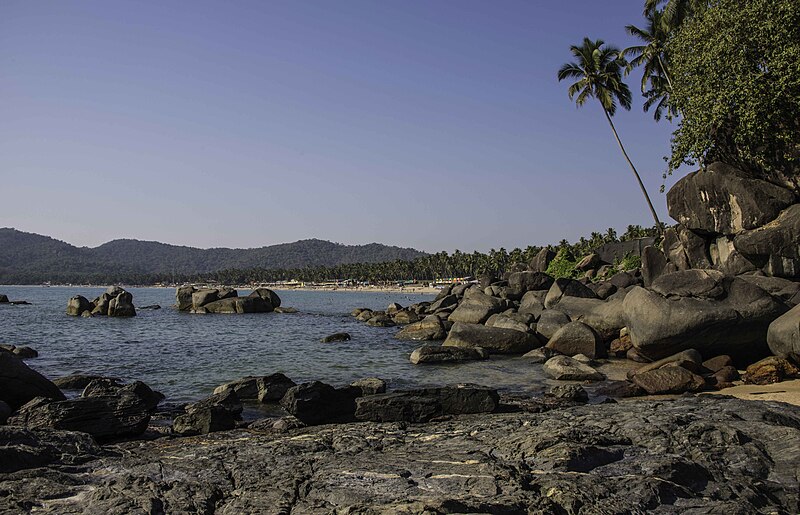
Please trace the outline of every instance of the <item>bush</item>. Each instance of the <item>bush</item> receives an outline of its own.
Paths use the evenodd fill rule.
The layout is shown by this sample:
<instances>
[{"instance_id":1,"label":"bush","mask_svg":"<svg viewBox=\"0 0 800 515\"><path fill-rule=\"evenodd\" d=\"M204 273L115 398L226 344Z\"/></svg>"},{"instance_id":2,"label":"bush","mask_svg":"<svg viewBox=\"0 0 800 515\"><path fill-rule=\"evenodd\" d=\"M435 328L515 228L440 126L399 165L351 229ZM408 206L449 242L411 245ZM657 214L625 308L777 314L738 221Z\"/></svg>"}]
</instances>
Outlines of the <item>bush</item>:
<instances>
[{"instance_id":1,"label":"bush","mask_svg":"<svg viewBox=\"0 0 800 515\"><path fill-rule=\"evenodd\" d=\"M557 253L547 268L546 273L555 278L574 278L577 273L575 266L577 262L568 248L562 248Z\"/></svg>"}]
</instances>

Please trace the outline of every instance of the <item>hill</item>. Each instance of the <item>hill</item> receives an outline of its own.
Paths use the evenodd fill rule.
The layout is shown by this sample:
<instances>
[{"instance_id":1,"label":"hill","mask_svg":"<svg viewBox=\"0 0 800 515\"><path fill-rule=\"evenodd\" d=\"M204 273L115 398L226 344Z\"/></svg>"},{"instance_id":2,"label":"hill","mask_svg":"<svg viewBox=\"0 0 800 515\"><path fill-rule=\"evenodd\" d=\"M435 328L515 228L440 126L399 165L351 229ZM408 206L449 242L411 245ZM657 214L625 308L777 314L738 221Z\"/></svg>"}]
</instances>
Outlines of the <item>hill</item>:
<instances>
[{"instance_id":1,"label":"hill","mask_svg":"<svg viewBox=\"0 0 800 515\"><path fill-rule=\"evenodd\" d=\"M411 260L426 254L418 250L374 243L354 246L313 239L249 249L212 248L204 249L129 239L114 240L95 248L79 247L49 237L8 228L0 228L0 284L34 284L46 281L61 282L136 282L139 276L159 274L168 280L171 275L195 274L234 268L238 269L259 268L298 268L316 266L331 266L350 263L370 263L401 260Z\"/></svg>"}]
</instances>

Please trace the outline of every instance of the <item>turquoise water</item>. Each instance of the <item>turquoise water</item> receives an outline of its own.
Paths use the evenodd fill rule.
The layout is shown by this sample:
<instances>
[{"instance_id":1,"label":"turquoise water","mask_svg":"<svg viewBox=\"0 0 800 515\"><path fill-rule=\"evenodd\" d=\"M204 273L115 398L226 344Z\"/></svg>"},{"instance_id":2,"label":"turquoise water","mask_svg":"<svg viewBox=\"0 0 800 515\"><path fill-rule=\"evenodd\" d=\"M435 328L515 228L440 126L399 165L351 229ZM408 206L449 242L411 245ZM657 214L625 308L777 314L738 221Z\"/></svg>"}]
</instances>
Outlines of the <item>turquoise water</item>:
<instances>
[{"instance_id":1,"label":"turquoise water","mask_svg":"<svg viewBox=\"0 0 800 515\"><path fill-rule=\"evenodd\" d=\"M320 380L339 386L360 378L374 376L387 380L392 388L398 388L470 382L515 391L538 391L544 387L540 367L518 358L494 358L490 361L444 366L414 366L407 357L419 343L397 341L393 337L399 328L372 328L348 315L354 307L385 309L391 301L405 305L425 300L432 300L432 296L395 293L296 291L278 292L283 305L298 308L298 314L197 315L181 313L174 309L174 288L130 288L136 307L159 304L160 310L139 310L138 316L129 319L100 317L86 318L70 317L65 314L67 300L76 293L93 300L104 288L60 287L22 287L0 286L0 291L13 300L26 300L34 303L29 306L0 305L0 343L31 346L39 351L39 357L26 362L50 379L76 372L101 374L128 380L141 380L167 395L169 401L183 402L207 396L219 384L244 376L282 372L297 382ZM350 333L353 338L350 342L324 344L318 341L325 335L343 331Z\"/></svg>"}]
</instances>

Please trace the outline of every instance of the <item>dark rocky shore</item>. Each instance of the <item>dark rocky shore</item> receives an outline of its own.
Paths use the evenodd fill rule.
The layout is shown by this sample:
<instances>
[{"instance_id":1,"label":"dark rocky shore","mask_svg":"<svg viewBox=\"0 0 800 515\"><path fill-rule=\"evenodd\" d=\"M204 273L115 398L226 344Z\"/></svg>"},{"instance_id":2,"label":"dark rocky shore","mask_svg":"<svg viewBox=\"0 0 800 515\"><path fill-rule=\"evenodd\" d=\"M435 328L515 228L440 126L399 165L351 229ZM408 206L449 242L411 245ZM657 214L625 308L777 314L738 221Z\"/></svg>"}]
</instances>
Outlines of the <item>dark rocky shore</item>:
<instances>
[{"instance_id":1,"label":"dark rocky shore","mask_svg":"<svg viewBox=\"0 0 800 515\"><path fill-rule=\"evenodd\" d=\"M539 414L522 412L488 415L468 415L427 424L359 423L296 429L284 433L238 430L192 437L130 442L99 447L85 433L0 427L0 513L137 513L577 513L797 513L800 509L797 462L800 458L800 409L783 404L752 402L728 398L684 397L667 401L640 400L614 404L587 405Z\"/></svg>"}]
</instances>

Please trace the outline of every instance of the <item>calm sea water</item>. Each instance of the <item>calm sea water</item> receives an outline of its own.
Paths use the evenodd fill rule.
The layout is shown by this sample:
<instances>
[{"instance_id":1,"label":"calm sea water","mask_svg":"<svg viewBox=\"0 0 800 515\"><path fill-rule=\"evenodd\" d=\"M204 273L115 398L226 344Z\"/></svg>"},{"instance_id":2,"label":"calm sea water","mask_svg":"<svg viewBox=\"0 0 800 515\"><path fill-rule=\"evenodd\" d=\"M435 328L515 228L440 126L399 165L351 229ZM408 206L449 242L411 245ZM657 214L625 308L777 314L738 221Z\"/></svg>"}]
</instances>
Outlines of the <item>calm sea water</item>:
<instances>
[{"instance_id":1,"label":"calm sea water","mask_svg":"<svg viewBox=\"0 0 800 515\"><path fill-rule=\"evenodd\" d=\"M540 391L545 385L540 367L518 358L493 358L489 361L440 366L415 366L408 361L409 353L421 343L397 341L393 337L399 328L372 328L348 315L353 308L385 309L391 301L405 305L425 300L432 300L432 296L386 293L294 291L278 292L283 305L298 308L298 314L192 315L174 310L174 288L130 288L136 307L157 304L163 307L159 311L140 310L135 318L82 318L66 316L65 311L69 297L79 294L91 299L103 292L104 288L58 287L22 287L0 286L0 291L11 299L32 301L30 306L0 305L0 343L31 346L39 351L39 357L26 362L50 379L76 372L100 374L127 380L141 380L167 395L168 401L183 402L208 396L216 385L244 376L282 372L297 382L319 380L339 386L364 377L376 376L388 381L391 388L430 386L467 382L513 391ZM323 336L343 330L354 338L348 342L324 344L319 341Z\"/></svg>"}]
</instances>

